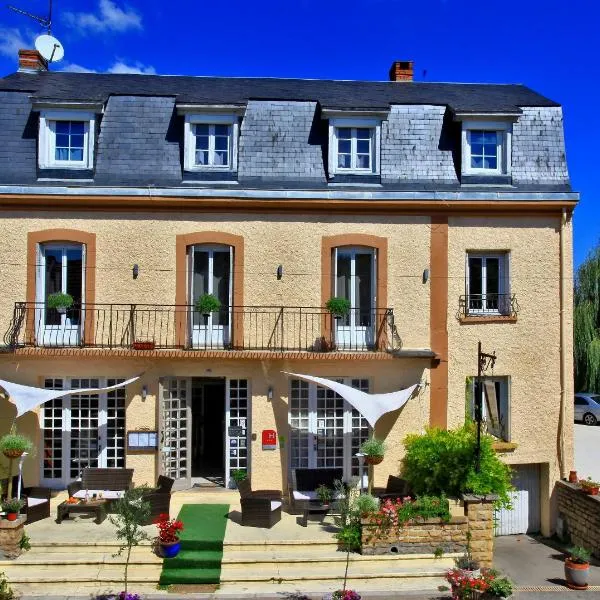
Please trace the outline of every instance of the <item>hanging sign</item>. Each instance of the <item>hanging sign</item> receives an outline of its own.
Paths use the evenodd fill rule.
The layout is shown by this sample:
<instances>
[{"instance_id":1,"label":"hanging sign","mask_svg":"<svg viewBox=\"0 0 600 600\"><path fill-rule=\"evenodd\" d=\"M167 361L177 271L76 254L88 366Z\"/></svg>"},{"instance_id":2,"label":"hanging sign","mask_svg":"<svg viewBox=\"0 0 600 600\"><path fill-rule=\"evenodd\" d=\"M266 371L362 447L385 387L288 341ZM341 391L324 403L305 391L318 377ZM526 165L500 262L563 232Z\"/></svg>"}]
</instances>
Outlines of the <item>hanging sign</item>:
<instances>
[{"instance_id":1,"label":"hanging sign","mask_svg":"<svg viewBox=\"0 0 600 600\"><path fill-rule=\"evenodd\" d=\"M262 450L276 450L277 446L277 435L275 430L262 430Z\"/></svg>"}]
</instances>

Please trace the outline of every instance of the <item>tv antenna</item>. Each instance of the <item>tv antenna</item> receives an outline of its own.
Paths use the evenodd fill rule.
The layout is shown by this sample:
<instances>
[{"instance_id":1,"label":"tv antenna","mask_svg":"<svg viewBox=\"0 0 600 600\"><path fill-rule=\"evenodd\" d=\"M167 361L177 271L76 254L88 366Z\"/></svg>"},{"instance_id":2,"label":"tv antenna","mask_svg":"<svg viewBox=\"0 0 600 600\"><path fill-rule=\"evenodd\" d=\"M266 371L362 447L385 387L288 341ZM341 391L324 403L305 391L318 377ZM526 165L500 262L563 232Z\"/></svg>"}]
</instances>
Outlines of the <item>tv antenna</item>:
<instances>
[{"instance_id":1,"label":"tv antenna","mask_svg":"<svg viewBox=\"0 0 600 600\"><path fill-rule=\"evenodd\" d=\"M39 23L42 27L46 28L48 35L51 35L52 15L52 0L49 0L48 16L46 17L39 16L19 8L11 5L7 5L8 8L19 14L26 16Z\"/></svg>"}]
</instances>

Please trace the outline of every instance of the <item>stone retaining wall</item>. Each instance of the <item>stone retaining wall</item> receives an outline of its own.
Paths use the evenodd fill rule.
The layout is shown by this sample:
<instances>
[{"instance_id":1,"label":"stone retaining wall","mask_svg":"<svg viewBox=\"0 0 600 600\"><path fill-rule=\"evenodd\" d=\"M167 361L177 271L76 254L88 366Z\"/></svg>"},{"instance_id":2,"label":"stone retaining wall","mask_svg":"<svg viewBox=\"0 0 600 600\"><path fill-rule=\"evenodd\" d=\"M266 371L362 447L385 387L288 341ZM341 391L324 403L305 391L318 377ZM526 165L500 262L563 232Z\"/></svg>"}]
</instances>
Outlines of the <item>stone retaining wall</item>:
<instances>
[{"instance_id":1,"label":"stone retaining wall","mask_svg":"<svg viewBox=\"0 0 600 600\"><path fill-rule=\"evenodd\" d=\"M433 554L441 549L445 553L461 553L466 550L470 533L470 545L472 557L483 566L492 566L493 556L493 499L483 499L468 495L464 500L464 516L453 516L448 523L438 519L424 519L408 522L397 531L378 534L375 526L363 520L362 535L362 553L372 555L391 554Z\"/></svg>"},{"instance_id":2,"label":"stone retaining wall","mask_svg":"<svg viewBox=\"0 0 600 600\"><path fill-rule=\"evenodd\" d=\"M600 559L600 496L593 496L583 493L578 486L559 480L556 487L557 493L558 515L562 522L562 537L570 540L570 543L576 546L581 546L591 551L596 557ZM561 528L557 527L559 533Z\"/></svg>"}]
</instances>

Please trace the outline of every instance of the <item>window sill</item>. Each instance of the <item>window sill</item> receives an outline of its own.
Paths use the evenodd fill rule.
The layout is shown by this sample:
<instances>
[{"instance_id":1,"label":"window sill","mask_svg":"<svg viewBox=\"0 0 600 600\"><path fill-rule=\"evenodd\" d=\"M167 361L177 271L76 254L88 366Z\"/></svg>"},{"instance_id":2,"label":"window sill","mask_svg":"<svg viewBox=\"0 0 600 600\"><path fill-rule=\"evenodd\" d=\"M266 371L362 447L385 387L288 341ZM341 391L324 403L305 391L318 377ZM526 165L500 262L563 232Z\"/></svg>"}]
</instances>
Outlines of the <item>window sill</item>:
<instances>
[{"instance_id":1,"label":"window sill","mask_svg":"<svg viewBox=\"0 0 600 600\"><path fill-rule=\"evenodd\" d=\"M505 453L514 452L518 447L517 443L502 441L497 441L492 443L492 448L498 453Z\"/></svg>"},{"instance_id":2,"label":"window sill","mask_svg":"<svg viewBox=\"0 0 600 600\"><path fill-rule=\"evenodd\" d=\"M517 316L505 315L483 315L479 316L473 315L466 316L460 316L458 321L462 324L496 323L517 323Z\"/></svg>"}]
</instances>

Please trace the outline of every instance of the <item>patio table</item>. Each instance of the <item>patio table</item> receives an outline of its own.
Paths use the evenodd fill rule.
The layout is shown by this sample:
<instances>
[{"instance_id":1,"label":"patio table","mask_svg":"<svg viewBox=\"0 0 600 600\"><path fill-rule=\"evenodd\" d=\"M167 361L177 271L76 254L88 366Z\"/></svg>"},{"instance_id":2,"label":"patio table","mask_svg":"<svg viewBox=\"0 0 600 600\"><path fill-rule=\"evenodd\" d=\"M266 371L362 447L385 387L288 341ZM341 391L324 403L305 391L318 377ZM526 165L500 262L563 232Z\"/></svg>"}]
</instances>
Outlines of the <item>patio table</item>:
<instances>
[{"instance_id":1,"label":"patio table","mask_svg":"<svg viewBox=\"0 0 600 600\"><path fill-rule=\"evenodd\" d=\"M104 499L97 499L85 502L73 503L63 502L57 506L57 517L56 522L60 524L64 518L76 513L95 515L95 521L98 525L106 519L108 501Z\"/></svg>"},{"instance_id":2,"label":"patio table","mask_svg":"<svg viewBox=\"0 0 600 600\"><path fill-rule=\"evenodd\" d=\"M319 501L309 501L304 504L303 511L303 517L301 521L301 525L306 528L310 515L317 515L317 521L322 522L325 517L329 512L331 508L331 505L324 505Z\"/></svg>"}]
</instances>

